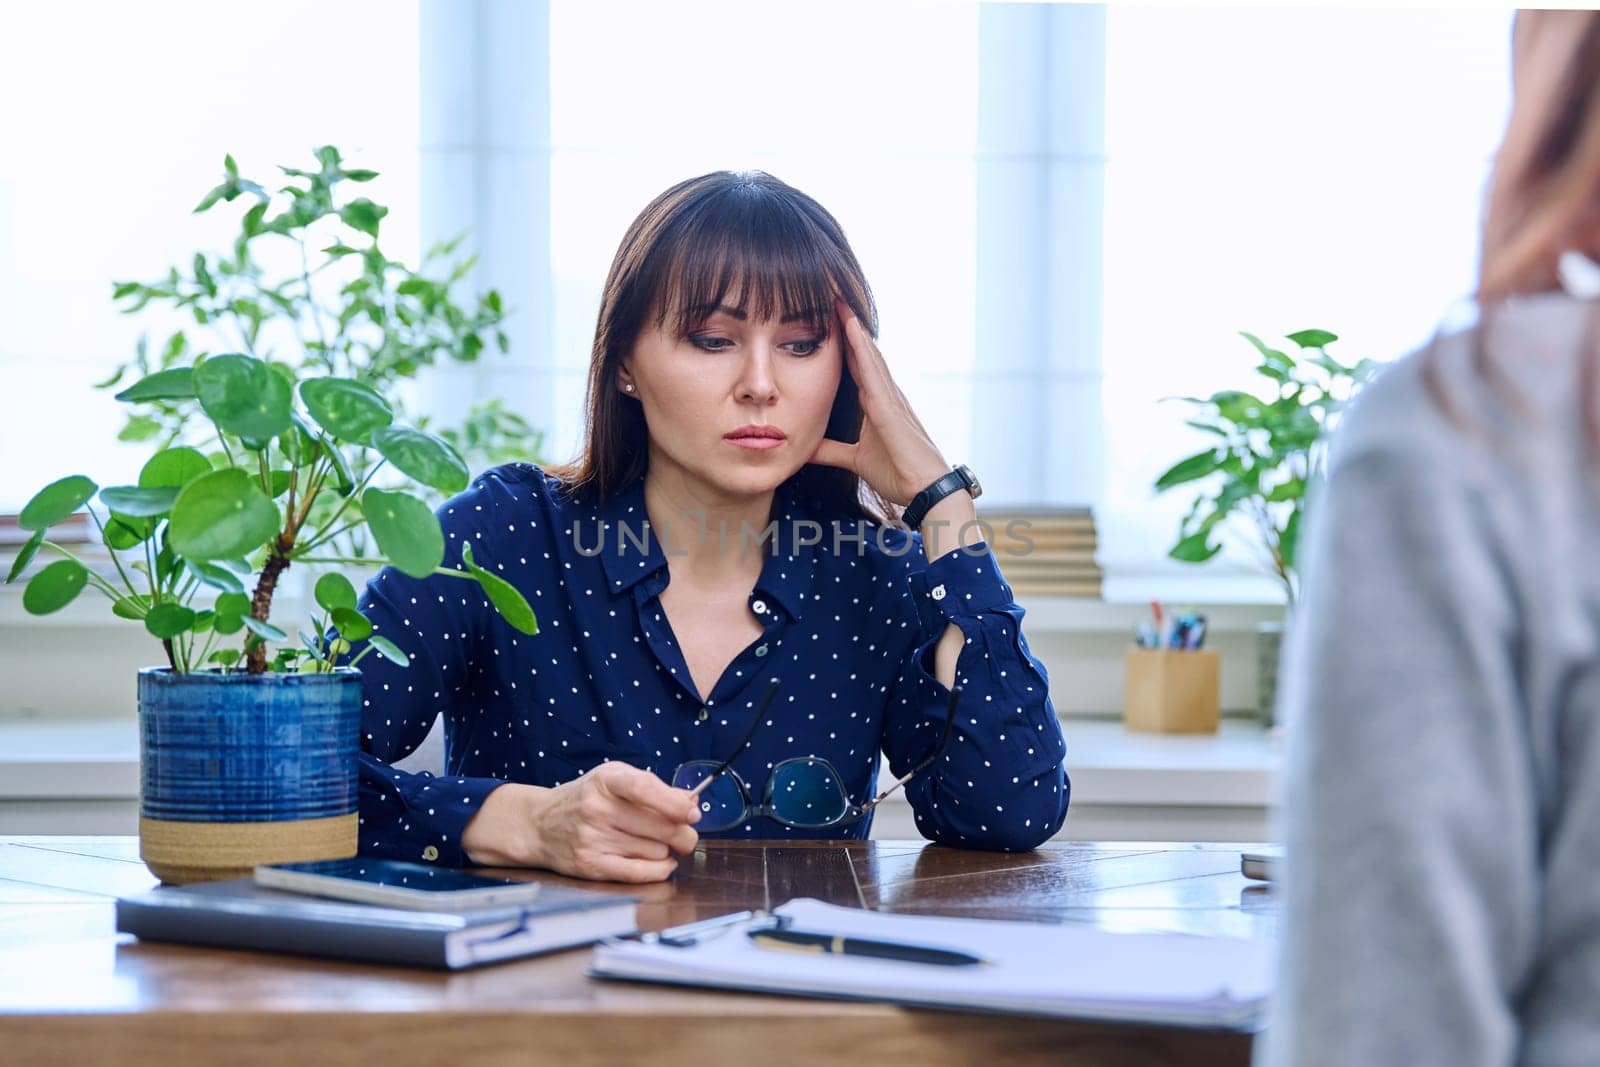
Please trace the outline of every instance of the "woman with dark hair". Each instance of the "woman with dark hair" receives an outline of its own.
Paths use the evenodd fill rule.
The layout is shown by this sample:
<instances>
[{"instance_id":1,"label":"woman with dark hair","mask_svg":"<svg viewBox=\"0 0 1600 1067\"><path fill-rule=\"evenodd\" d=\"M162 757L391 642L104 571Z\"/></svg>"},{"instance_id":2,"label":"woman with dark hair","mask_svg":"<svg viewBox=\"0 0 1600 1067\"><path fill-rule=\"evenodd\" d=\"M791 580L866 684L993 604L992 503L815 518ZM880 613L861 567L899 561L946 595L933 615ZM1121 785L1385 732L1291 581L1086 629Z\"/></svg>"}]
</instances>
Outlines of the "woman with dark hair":
<instances>
[{"instance_id":1,"label":"woman with dark hair","mask_svg":"<svg viewBox=\"0 0 1600 1067\"><path fill-rule=\"evenodd\" d=\"M666 878L701 835L747 838L867 836L881 751L906 791L922 833L939 842L971 848L1031 849L1059 830L1069 802L1063 743L1044 672L1021 633L1022 613L975 521L976 477L946 462L893 380L879 348L872 294L836 220L812 199L764 173L717 172L679 183L649 204L627 231L605 283L589 373L585 446L577 463L554 468L514 463L488 471L440 510L450 567L470 559L520 588L540 618L536 637L513 632L470 583L383 571L368 584L362 610L412 658L407 669L365 659L360 807L362 852L444 865L532 865L597 880L648 881ZM445 716L447 776L403 773L388 765L417 748L439 715Z\"/></svg>"},{"instance_id":2,"label":"woman with dark hair","mask_svg":"<svg viewBox=\"0 0 1600 1067\"><path fill-rule=\"evenodd\" d=\"M1289 736L1281 985L1257 1061L1272 1066L1590 1064L1600 1062L1600 575L1600 309L1593 260L1600 255L1600 13L1522 10L1514 21L1512 114L1495 162L1484 219L1476 326L1446 335L1390 367L1362 391L1335 437L1305 546L1305 588L1286 655L1282 710Z\"/></svg>"}]
</instances>

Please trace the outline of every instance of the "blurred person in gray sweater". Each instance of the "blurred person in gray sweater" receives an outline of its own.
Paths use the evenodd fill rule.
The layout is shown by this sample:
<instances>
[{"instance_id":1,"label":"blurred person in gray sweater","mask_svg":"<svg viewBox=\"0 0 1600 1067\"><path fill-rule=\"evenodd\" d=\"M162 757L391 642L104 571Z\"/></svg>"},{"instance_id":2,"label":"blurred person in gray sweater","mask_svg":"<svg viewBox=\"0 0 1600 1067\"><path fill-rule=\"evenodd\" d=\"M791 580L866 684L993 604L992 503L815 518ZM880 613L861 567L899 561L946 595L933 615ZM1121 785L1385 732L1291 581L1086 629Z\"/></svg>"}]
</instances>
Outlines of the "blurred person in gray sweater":
<instances>
[{"instance_id":1,"label":"blurred person in gray sweater","mask_svg":"<svg viewBox=\"0 0 1600 1067\"><path fill-rule=\"evenodd\" d=\"M1280 710L1288 732L1284 819L1286 858L1280 986L1255 1061L1270 1067L1413 1065L1600 1065L1600 303L1594 260L1600 260L1600 12L1520 11L1513 32L1513 110L1494 165L1483 222L1477 322L1389 366L1358 396L1335 435L1303 545L1305 587L1288 642Z\"/></svg>"}]
</instances>

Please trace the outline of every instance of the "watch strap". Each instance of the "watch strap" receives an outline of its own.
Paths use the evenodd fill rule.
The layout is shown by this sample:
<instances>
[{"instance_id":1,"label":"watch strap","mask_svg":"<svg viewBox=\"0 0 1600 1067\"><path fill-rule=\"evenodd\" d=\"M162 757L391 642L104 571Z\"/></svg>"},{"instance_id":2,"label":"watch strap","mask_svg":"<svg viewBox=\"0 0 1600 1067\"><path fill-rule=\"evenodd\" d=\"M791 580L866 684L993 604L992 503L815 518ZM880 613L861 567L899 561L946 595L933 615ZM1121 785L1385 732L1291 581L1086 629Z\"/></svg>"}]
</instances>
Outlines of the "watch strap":
<instances>
[{"instance_id":1,"label":"watch strap","mask_svg":"<svg viewBox=\"0 0 1600 1067\"><path fill-rule=\"evenodd\" d=\"M901 519L911 530L918 529L929 510L942 499L956 491L967 488L967 481L959 471L953 469L914 496L902 514Z\"/></svg>"}]
</instances>

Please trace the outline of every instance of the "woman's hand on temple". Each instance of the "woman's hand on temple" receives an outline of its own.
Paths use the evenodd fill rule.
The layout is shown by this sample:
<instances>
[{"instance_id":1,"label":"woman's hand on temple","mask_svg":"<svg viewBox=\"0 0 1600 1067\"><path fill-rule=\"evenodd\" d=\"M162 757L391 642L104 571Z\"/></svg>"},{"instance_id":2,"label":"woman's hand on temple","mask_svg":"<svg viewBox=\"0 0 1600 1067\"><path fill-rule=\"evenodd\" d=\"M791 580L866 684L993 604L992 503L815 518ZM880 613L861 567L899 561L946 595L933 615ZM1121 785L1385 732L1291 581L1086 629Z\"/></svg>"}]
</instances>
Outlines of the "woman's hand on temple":
<instances>
[{"instance_id":1,"label":"woman's hand on temple","mask_svg":"<svg viewBox=\"0 0 1600 1067\"><path fill-rule=\"evenodd\" d=\"M574 781L550 788L510 783L491 792L464 832L463 847L472 863L479 865L537 867L584 879L638 883L666 880L677 867L675 855L692 853L699 838L692 824L701 817L697 799L685 790L673 788L649 772L615 761L604 763Z\"/></svg>"},{"instance_id":2,"label":"woman's hand on temple","mask_svg":"<svg viewBox=\"0 0 1600 1067\"><path fill-rule=\"evenodd\" d=\"M852 470L888 501L901 505L908 504L912 497L951 469L916 415L906 397L893 380L881 351L847 302L835 296L835 309L841 322L847 363L858 388L864 416L859 442L851 444L824 437L809 462Z\"/></svg>"}]
</instances>

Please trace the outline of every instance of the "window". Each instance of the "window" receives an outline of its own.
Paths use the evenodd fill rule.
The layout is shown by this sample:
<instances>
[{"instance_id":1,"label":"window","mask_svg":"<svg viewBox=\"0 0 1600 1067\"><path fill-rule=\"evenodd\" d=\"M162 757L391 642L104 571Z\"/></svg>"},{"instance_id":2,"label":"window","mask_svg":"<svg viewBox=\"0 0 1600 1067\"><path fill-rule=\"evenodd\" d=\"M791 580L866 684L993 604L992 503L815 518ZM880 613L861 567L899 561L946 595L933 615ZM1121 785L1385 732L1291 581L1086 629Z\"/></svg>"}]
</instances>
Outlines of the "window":
<instances>
[{"instance_id":1,"label":"window","mask_svg":"<svg viewBox=\"0 0 1600 1067\"><path fill-rule=\"evenodd\" d=\"M1107 473L1105 499L1099 513L1108 595L1130 598L1187 581L1199 596L1273 596L1270 582L1253 580L1249 553L1227 549L1203 569L1165 559L1188 499L1181 490L1153 499L1150 485L1169 464L1205 446L1198 433L1183 426L1185 405L1160 398L1258 386L1252 350L1236 331L1277 336L1313 326L1341 335L1333 354L1391 359L1426 341L1444 312L1474 286L1479 201L1509 104L1509 11L1114 6L1107 12L1107 136L1103 348Z\"/></svg>"},{"instance_id":2,"label":"window","mask_svg":"<svg viewBox=\"0 0 1600 1067\"><path fill-rule=\"evenodd\" d=\"M45 481L80 472L108 484L133 480L149 448L115 444L123 418L109 392L90 388L131 355L141 330L156 344L194 322L150 310L124 317L111 302L112 280L153 280L200 249L226 249L237 228L237 209L192 216L190 211L221 174L223 154L232 153L246 175L271 183L277 164L309 160L316 144L335 143L358 165L383 172L367 194L392 208L383 228L386 252L415 261L418 229L417 122L418 73L417 4L364 0L330 5L298 0L263 7L204 3L73 5L35 1L0 5L0 137L7 165L0 169L0 456L0 512L15 512Z\"/></svg>"},{"instance_id":3,"label":"window","mask_svg":"<svg viewBox=\"0 0 1600 1067\"><path fill-rule=\"evenodd\" d=\"M862 4L843 0L797 5L720 1L641 5L610 0L558 0L550 5L551 247L558 426L550 427L551 458L566 459L581 445L584 383L605 274L628 224L652 198L680 180L715 170L762 169L807 193L840 219L879 301L882 346L917 410L941 412L940 441L961 452L973 360L975 226L973 153L977 102L976 3Z\"/></svg>"}]
</instances>

